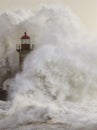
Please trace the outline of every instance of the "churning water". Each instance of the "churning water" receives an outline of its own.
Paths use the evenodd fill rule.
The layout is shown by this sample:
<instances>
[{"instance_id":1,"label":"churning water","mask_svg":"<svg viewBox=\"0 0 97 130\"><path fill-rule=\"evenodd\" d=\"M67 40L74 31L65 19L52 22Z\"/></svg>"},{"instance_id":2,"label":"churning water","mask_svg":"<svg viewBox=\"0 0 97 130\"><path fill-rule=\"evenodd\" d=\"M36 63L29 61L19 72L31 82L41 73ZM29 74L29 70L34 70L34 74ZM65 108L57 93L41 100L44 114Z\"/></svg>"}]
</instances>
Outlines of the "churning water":
<instances>
[{"instance_id":1,"label":"churning water","mask_svg":"<svg viewBox=\"0 0 97 130\"><path fill-rule=\"evenodd\" d=\"M36 12L30 12L31 16L27 17L11 28L10 26L10 31L7 35L5 44L8 45L6 54L10 56L9 60L12 67L14 68L15 64L13 62L18 60L13 60L13 56L17 58L15 52L10 53L10 49L15 48L15 43L13 46L13 43L19 42L16 35L20 35L25 25L31 35L32 42L35 46L34 50L27 56L24 62L23 71L19 73L12 79L10 79L9 97L9 101L5 104L6 103L1 103L0 108L0 128L18 127L20 125L26 124L30 122L34 122L38 121L42 122L59 123L57 122L68 124L68 128L71 124L74 128L87 126L87 130L89 129L87 124L95 124L97 121L97 60L97 53L96 49L97 47L97 43L91 40L89 36L78 20L78 18L67 9L57 8L50 8L44 7ZM4 55L4 53L1 54Z\"/></svg>"}]
</instances>

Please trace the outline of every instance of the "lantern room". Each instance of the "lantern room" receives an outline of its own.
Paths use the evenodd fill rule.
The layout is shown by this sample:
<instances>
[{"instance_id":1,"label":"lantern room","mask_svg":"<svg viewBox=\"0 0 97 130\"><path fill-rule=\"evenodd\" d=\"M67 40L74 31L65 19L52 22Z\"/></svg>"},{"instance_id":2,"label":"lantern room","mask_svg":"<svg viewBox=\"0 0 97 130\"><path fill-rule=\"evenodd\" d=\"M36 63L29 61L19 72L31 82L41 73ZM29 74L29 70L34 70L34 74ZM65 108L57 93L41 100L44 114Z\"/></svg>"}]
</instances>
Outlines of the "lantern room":
<instances>
[{"instance_id":1,"label":"lantern room","mask_svg":"<svg viewBox=\"0 0 97 130\"><path fill-rule=\"evenodd\" d=\"M30 44L30 38L25 31L24 34L21 38L21 43L24 44Z\"/></svg>"},{"instance_id":2,"label":"lantern room","mask_svg":"<svg viewBox=\"0 0 97 130\"><path fill-rule=\"evenodd\" d=\"M33 49L33 45L31 44L30 43L30 35L29 37L25 31L24 34L21 38L21 44L17 44L16 46L16 50L19 52L24 50L25 51L32 50Z\"/></svg>"}]
</instances>

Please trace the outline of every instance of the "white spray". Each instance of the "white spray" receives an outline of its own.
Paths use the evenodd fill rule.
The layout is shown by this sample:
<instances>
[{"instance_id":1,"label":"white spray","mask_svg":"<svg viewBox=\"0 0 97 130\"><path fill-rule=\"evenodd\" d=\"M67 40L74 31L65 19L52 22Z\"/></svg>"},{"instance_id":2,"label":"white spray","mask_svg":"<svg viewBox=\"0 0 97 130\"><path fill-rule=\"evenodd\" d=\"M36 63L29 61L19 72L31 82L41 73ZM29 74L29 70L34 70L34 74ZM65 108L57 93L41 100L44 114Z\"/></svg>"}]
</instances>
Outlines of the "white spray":
<instances>
[{"instance_id":1,"label":"white spray","mask_svg":"<svg viewBox=\"0 0 97 130\"><path fill-rule=\"evenodd\" d=\"M92 113L92 111L86 102L90 101L93 102L97 99L96 93L97 91L97 64L96 57L97 59L96 47L97 45L90 45L87 34L83 28L81 28L81 24L77 20L76 16L66 9L47 8L43 8L37 12L31 17L14 28L12 28L11 32L16 31L20 32L18 28L26 26L33 37L35 45L35 50L30 53L25 60L23 68L23 72L16 75L15 79L11 82L10 87L10 100L11 98L10 104L12 105L7 112L7 117L3 120L0 121L0 127L2 128L10 126L14 121L16 125L23 124L29 122L35 121L56 122L61 122L74 124L86 122L91 120L91 116L95 113L95 109ZM6 121L7 122L6 126L1 125ZM11 41L16 41L12 37ZM86 112L82 109L87 109L87 114ZM10 32L7 37L10 38ZM13 33L14 38L16 33ZM96 115L95 119L97 119Z\"/></svg>"}]
</instances>

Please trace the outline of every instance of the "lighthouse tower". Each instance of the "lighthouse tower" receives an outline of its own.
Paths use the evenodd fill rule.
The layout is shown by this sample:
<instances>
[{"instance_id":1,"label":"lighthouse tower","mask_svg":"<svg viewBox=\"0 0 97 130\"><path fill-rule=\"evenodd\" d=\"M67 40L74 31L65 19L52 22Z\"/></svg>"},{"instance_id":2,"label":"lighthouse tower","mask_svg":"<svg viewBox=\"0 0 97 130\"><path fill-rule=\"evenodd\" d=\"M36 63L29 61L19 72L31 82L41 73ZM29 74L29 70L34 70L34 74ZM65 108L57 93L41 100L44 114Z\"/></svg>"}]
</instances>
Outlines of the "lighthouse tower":
<instances>
[{"instance_id":1,"label":"lighthouse tower","mask_svg":"<svg viewBox=\"0 0 97 130\"><path fill-rule=\"evenodd\" d=\"M19 70L21 71L22 70L24 58L25 58L27 54L33 50L33 44L30 43L30 38L25 31L24 34L21 38L21 44L17 44L16 47L17 52L19 52Z\"/></svg>"}]
</instances>

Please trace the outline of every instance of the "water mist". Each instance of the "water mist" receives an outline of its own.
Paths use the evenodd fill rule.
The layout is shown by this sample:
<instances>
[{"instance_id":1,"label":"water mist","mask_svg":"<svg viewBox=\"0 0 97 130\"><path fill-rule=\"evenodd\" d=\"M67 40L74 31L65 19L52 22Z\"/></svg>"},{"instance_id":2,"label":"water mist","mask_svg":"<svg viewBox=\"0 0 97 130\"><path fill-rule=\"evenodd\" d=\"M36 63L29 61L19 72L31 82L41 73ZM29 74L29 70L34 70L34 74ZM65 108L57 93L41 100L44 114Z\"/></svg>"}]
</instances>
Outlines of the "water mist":
<instances>
[{"instance_id":1,"label":"water mist","mask_svg":"<svg viewBox=\"0 0 97 130\"><path fill-rule=\"evenodd\" d=\"M80 127L86 125L95 123L97 120L96 112L97 102L96 104L97 96L97 60L96 62L97 55L96 50L97 44L91 42L88 34L75 15L71 13L68 9L56 8L49 8L45 7L33 13L30 17L14 26L11 30L7 37L11 43L9 44L9 50L15 46L16 45L10 45L12 42L16 43L16 36L15 38L16 33L19 35L25 26L28 28L28 32L30 32L32 37L32 43L35 44L35 48L25 59L22 72L17 74L14 78L10 80L9 97L9 101L5 106L4 104L5 111L1 111L0 122L0 128L14 127L32 122L37 122L37 121L41 122L52 123L65 123L69 126L70 125L75 128ZM14 67L12 58L10 64ZM15 32L12 36L11 38L10 35L13 32ZM9 51L7 52L9 55ZM20 28L20 30L17 29ZM6 122L6 124L3 123Z\"/></svg>"}]
</instances>

